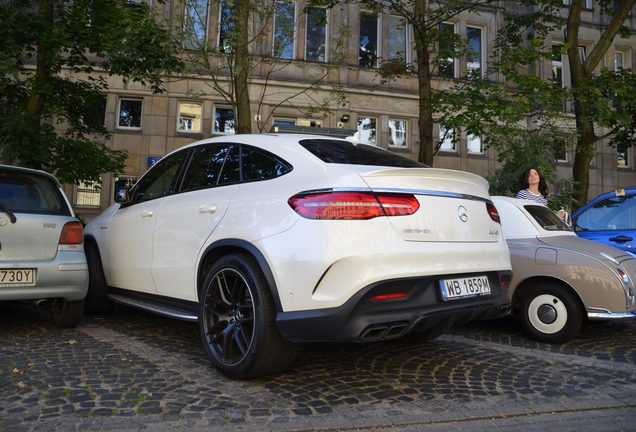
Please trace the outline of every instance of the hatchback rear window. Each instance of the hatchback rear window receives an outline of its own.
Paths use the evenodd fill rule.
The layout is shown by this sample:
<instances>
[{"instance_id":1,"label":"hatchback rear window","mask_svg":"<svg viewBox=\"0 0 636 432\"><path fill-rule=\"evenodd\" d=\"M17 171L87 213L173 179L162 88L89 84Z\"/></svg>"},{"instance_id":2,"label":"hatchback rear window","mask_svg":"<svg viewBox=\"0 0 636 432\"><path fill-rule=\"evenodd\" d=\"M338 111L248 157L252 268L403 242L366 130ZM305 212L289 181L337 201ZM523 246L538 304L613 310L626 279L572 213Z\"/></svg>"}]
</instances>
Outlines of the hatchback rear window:
<instances>
[{"instance_id":1,"label":"hatchback rear window","mask_svg":"<svg viewBox=\"0 0 636 432\"><path fill-rule=\"evenodd\" d=\"M408 168L410 167L423 168L428 166L408 158L381 148L365 144L359 144L346 141L323 139L308 139L298 142L307 150L324 162L329 163L356 165L369 165Z\"/></svg>"},{"instance_id":2,"label":"hatchback rear window","mask_svg":"<svg viewBox=\"0 0 636 432\"><path fill-rule=\"evenodd\" d=\"M70 211L56 184L49 179L38 175L32 175L27 173L8 171L0 171L0 202L10 209L14 213L24 213L47 214L70 216Z\"/></svg>"}]
</instances>

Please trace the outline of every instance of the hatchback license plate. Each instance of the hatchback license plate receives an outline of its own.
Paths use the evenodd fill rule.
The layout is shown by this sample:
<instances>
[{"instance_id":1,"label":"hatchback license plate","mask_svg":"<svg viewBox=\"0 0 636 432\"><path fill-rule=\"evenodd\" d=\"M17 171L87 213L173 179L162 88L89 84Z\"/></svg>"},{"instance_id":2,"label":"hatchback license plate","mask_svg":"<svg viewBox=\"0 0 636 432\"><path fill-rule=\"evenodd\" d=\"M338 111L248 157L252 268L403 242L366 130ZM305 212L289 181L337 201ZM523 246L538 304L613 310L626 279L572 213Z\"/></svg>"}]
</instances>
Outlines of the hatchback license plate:
<instances>
[{"instance_id":1,"label":"hatchback license plate","mask_svg":"<svg viewBox=\"0 0 636 432\"><path fill-rule=\"evenodd\" d=\"M0 269L0 286L13 286L17 285L22 286L27 286L34 285L34 277L35 269Z\"/></svg>"},{"instance_id":2,"label":"hatchback license plate","mask_svg":"<svg viewBox=\"0 0 636 432\"><path fill-rule=\"evenodd\" d=\"M443 300L449 300L468 297L486 295L491 295L491 290L487 276L475 276L473 277L442 280L440 281Z\"/></svg>"}]
</instances>

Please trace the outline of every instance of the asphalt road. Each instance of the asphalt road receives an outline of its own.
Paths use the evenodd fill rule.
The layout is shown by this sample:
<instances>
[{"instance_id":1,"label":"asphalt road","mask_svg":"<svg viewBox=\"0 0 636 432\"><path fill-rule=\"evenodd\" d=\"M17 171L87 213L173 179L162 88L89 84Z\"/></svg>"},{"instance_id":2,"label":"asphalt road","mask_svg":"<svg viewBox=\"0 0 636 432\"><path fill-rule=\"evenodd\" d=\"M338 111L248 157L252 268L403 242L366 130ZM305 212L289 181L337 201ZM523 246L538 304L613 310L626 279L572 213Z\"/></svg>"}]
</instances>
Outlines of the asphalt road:
<instances>
[{"instance_id":1,"label":"asphalt road","mask_svg":"<svg viewBox=\"0 0 636 432\"><path fill-rule=\"evenodd\" d=\"M453 327L448 334L429 342L397 341L367 344L304 343L295 363L285 373L248 382L230 381L216 372L204 354L196 324L176 321L118 305L112 315L86 317L76 329L60 330L49 323L47 315L22 305L0 305L0 431L153 430L289 431L318 430L468 431L605 431L636 430L636 322L586 324L577 339L565 345L540 344L526 337L517 321L509 318Z\"/></svg>"}]
</instances>

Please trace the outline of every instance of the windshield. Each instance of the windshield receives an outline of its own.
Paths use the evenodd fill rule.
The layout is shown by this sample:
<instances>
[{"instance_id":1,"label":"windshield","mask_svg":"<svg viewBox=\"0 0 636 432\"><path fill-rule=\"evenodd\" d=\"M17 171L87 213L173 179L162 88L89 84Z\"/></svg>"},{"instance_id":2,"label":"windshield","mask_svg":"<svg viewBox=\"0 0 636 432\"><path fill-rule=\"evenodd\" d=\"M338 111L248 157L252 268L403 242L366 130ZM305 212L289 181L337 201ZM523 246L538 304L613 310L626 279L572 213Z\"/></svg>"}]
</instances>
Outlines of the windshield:
<instances>
[{"instance_id":1,"label":"windshield","mask_svg":"<svg viewBox=\"0 0 636 432\"><path fill-rule=\"evenodd\" d=\"M375 146L364 144L359 144L347 141L324 139L308 139L299 141L301 145L315 156L324 162L329 163L356 165L369 165L395 167L408 168L408 167L427 168L428 166L403 156Z\"/></svg>"},{"instance_id":2,"label":"windshield","mask_svg":"<svg viewBox=\"0 0 636 432\"><path fill-rule=\"evenodd\" d=\"M70 216L70 211L57 186L50 180L43 176L9 170L0 170L0 202L8 208L12 213L26 213L49 214Z\"/></svg>"},{"instance_id":3,"label":"windshield","mask_svg":"<svg viewBox=\"0 0 636 432\"><path fill-rule=\"evenodd\" d=\"M566 225L562 219L557 216L554 212L547 207L539 205L526 205L524 207L528 212L543 229L549 231L571 231L571 229Z\"/></svg>"}]
</instances>

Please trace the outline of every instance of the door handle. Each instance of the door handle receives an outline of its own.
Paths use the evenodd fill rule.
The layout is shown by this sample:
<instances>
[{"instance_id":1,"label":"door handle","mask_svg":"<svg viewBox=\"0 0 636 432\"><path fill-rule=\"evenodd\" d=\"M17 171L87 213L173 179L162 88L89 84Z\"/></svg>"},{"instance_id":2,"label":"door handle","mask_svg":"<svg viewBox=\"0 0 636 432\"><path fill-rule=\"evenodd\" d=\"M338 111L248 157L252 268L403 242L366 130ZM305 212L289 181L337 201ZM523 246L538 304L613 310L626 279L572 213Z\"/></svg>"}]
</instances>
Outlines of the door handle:
<instances>
[{"instance_id":1,"label":"door handle","mask_svg":"<svg viewBox=\"0 0 636 432\"><path fill-rule=\"evenodd\" d=\"M628 237L623 235L620 235L620 236L609 238L609 241L619 242L623 242L632 241L633 239L632 237Z\"/></svg>"},{"instance_id":2,"label":"door handle","mask_svg":"<svg viewBox=\"0 0 636 432\"><path fill-rule=\"evenodd\" d=\"M152 217L154 213L153 210L144 210L141 214L142 217L144 218L148 217Z\"/></svg>"},{"instance_id":3,"label":"door handle","mask_svg":"<svg viewBox=\"0 0 636 432\"><path fill-rule=\"evenodd\" d=\"M199 212L202 213L209 213L211 214L216 212L217 208L216 204L215 203L211 203L209 204L205 204L199 207Z\"/></svg>"}]
</instances>

